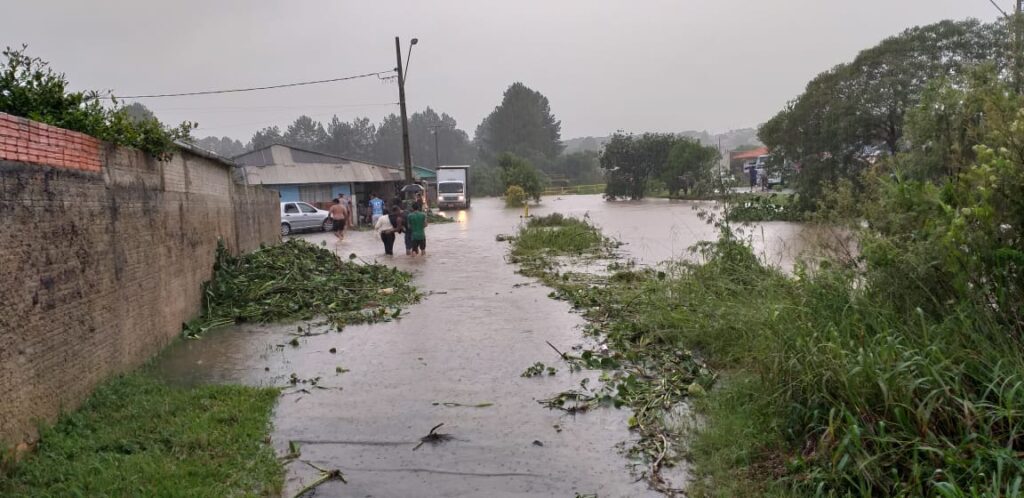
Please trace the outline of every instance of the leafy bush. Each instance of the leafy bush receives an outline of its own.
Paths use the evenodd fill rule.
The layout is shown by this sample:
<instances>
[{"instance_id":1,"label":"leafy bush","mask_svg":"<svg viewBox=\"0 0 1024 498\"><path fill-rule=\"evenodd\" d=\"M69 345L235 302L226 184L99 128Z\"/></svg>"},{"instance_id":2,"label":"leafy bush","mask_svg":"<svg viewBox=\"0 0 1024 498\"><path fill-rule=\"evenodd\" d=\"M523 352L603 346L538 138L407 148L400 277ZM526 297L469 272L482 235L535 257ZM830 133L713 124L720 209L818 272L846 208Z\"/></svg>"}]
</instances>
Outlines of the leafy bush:
<instances>
[{"instance_id":1,"label":"leafy bush","mask_svg":"<svg viewBox=\"0 0 1024 498\"><path fill-rule=\"evenodd\" d=\"M174 140L188 138L191 130L195 127L195 123L184 123L174 128L166 127L154 118L134 117L113 99L113 107L107 108L103 104L104 97L97 92L68 92L68 83L63 73L56 73L41 59L28 56L25 52L27 47L23 46L19 51L9 47L2 52L6 62L0 67L0 111L55 126L84 133L114 144L138 148L160 159L168 159L175 149Z\"/></svg>"},{"instance_id":2,"label":"leafy bush","mask_svg":"<svg viewBox=\"0 0 1024 498\"><path fill-rule=\"evenodd\" d=\"M804 217L803 212L799 210L788 195L771 194L767 195L736 195L726 198L724 202L728 203L726 214L728 221L741 222L788 221L801 221Z\"/></svg>"},{"instance_id":3,"label":"leafy bush","mask_svg":"<svg viewBox=\"0 0 1024 498\"><path fill-rule=\"evenodd\" d=\"M517 185L512 185L507 188L504 196L506 207L521 207L525 205L527 200L526 193L523 188Z\"/></svg>"},{"instance_id":4,"label":"leafy bush","mask_svg":"<svg viewBox=\"0 0 1024 498\"><path fill-rule=\"evenodd\" d=\"M513 186L520 186L528 197L538 202L544 189L544 181L539 171L528 161L522 158L509 153L503 153L498 160L498 165L500 169L502 180L506 188Z\"/></svg>"}]
</instances>

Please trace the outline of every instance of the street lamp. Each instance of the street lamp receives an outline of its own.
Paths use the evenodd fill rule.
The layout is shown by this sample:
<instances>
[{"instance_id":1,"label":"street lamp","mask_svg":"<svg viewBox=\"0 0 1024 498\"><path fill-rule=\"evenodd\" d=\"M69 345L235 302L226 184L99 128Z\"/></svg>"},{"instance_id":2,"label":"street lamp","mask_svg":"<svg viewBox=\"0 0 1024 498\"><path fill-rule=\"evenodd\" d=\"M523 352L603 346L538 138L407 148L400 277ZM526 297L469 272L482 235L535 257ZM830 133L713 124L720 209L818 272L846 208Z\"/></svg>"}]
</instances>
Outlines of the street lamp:
<instances>
[{"instance_id":1,"label":"street lamp","mask_svg":"<svg viewBox=\"0 0 1024 498\"><path fill-rule=\"evenodd\" d=\"M405 84L406 74L403 70L403 66L400 47L400 39L396 35L395 39L396 55L400 105L400 114L402 125L403 151L403 158L404 174L406 183L412 183L413 179L411 157L407 111L405 92ZM406 70L411 56L412 46L418 43L418 38L413 38L410 43L406 61Z\"/></svg>"}]
</instances>

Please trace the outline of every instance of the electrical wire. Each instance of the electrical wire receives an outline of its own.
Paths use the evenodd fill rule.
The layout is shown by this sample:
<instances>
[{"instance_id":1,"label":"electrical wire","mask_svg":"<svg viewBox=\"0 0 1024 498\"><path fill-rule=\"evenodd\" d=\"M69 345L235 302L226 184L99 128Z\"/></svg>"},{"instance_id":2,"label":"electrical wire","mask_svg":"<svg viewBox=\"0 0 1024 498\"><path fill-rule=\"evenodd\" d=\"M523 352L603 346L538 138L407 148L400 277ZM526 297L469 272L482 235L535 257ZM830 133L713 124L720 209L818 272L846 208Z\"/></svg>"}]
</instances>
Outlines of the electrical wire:
<instances>
[{"instance_id":1,"label":"electrical wire","mask_svg":"<svg viewBox=\"0 0 1024 498\"><path fill-rule=\"evenodd\" d=\"M376 72L344 77L321 80L300 82L249 88L218 90L160 94L138 95L118 97L112 95L106 98L114 99L116 98L123 99L138 99L153 98L176 97L206 95L244 92L266 90L320 84L351 80L364 78L383 75L395 72L393 68L392 70Z\"/></svg>"}]
</instances>

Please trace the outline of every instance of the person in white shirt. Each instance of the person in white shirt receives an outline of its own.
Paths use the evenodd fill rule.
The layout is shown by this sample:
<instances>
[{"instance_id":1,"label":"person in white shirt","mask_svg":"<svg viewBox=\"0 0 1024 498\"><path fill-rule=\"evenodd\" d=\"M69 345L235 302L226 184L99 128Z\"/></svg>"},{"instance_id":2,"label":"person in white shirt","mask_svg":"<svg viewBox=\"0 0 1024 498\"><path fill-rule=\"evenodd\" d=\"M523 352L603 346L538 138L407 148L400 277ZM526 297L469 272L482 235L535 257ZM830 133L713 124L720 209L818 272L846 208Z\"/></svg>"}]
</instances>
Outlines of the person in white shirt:
<instances>
[{"instance_id":1,"label":"person in white shirt","mask_svg":"<svg viewBox=\"0 0 1024 498\"><path fill-rule=\"evenodd\" d=\"M378 217L374 225L375 231L379 234L384 245L385 255L393 255L393 249L396 237L396 233L402 233L404 224L401 215L401 210L397 206L393 206L390 214Z\"/></svg>"}]
</instances>

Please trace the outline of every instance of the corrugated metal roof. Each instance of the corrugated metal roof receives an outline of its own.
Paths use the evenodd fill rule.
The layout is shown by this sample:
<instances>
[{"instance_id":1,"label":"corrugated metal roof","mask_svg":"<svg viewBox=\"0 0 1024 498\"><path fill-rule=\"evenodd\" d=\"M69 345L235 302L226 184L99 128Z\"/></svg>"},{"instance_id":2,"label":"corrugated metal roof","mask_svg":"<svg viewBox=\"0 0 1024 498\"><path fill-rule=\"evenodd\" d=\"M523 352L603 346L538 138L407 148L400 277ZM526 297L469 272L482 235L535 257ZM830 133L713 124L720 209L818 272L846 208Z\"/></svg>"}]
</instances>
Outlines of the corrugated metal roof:
<instances>
[{"instance_id":1,"label":"corrugated metal roof","mask_svg":"<svg viewBox=\"0 0 1024 498\"><path fill-rule=\"evenodd\" d=\"M384 166L327 155L281 145L276 145L238 156L234 159L243 171L246 182L252 184L285 185L292 184L385 182L400 181L404 178L400 170Z\"/></svg>"}]
</instances>

